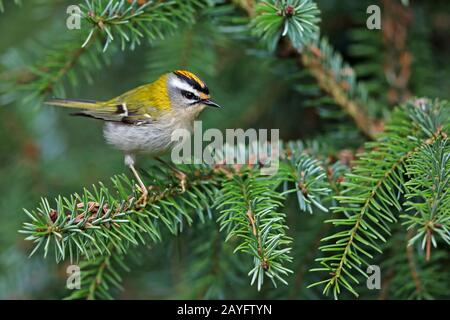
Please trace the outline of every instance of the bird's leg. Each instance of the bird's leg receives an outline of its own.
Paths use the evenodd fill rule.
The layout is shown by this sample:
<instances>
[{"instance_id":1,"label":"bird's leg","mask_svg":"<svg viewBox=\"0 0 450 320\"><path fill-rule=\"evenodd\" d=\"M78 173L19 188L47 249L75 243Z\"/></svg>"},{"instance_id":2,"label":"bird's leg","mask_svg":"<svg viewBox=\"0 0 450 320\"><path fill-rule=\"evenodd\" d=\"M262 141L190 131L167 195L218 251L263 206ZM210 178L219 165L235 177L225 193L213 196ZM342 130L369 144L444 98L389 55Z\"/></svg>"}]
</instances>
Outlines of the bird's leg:
<instances>
[{"instance_id":1,"label":"bird's leg","mask_svg":"<svg viewBox=\"0 0 450 320\"><path fill-rule=\"evenodd\" d=\"M175 176L179 179L181 188L182 188L182 192L185 192L186 190L187 176L186 174L170 164L166 162L160 158L159 157L155 157L156 160L160 162L166 166L171 170L174 172Z\"/></svg>"},{"instance_id":2,"label":"bird's leg","mask_svg":"<svg viewBox=\"0 0 450 320\"><path fill-rule=\"evenodd\" d=\"M141 197L138 199L137 203L140 203L145 204L147 200L148 192L148 191L144 183L143 182L134 166L135 165L131 165L129 166L139 183L139 187L142 193Z\"/></svg>"},{"instance_id":3,"label":"bird's leg","mask_svg":"<svg viewBox=\"0 0 450 320\"><path fill-rule=\"evenodd\" d=\"M142 194L142 196L138 199L137 203L140 203L145 204L147 200L148 192L148 191L140 176L134 166L135 161L135 157L133 155L127 154L125 156L125 164L130 168L138 182L140 190L141 190Z\"/></svg>"}]
</instances>

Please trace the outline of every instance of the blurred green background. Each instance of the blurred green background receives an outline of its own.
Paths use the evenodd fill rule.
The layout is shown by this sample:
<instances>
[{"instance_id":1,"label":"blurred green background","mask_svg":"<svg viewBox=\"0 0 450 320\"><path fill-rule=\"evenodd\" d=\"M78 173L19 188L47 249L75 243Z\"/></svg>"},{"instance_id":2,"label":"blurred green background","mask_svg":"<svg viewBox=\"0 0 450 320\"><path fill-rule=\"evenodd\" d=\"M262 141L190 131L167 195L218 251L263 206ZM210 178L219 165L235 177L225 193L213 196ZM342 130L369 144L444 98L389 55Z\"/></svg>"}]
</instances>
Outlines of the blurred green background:
<instances>
[{"instance_id":1,"label":"blurred green background","mask_svg":"<svg viewBox=\"0 0 450 320\"><path fill-rule=\"evenodd\" d=\"M110 98L143 83L150 82L164 72L175 69L187 69L200 75L208 85L214 99L225 108L218 110L206 110L201 116L204 128L279 128L283 140L300 139L326 143L329 155L338 155L342 149L356 150L364 139L347 117L323 94L297 60L282 53L269 54L245 33L245 28L227 21L222 28L218 28L205 18L191 28L185 28L161 41L142 45L133 50L107 52L109 62L100 69L90 70L93 75L91 83L80 79L76 87L66 84L66 96L100 100ZM101 121L69 116L68 111L46 106L36 98L23 102L18 97L27 94L3 92L0 102L0 299L60 298L65 295L65 265L56 266L52 258L43 259L40 253L28 259L31 247L18 232L26 218L22 208L34 208L42 196L50 198L81 191L83 186L89 186L100 181L107 183L112 175L128 171L124 168L122 154L112 149L103 142ZM324 213L295 219L288 215L291 235L301 234L302 241L294 246L297 252L293 267L297 271L289 280L290 286L275 290L267 286L260 293L248 284L245 267L247 263L225 246L220 250L220 272L211 267L211 276L205 276L211 246L222 238L214 222L198 223L175 238L168 235L163 243L142 251L131 274L125 275L125 291L119 294L119 298L319 298L318 291L305 289L309 275L304 271L311 267L313 255L308 249L321 233L320 228ZM366 9L369 4L378 3L382 6L386 1L363 1L319 0L318 5L322 13L321 31L355 68L360 78L366 82L370 93L384 108L389 109L400 101L389 79L389 62L399 57L393 44L386 40L386 29L370 31L365 28ZM404 49L412 58L406 87L409 95L450 98L450 3L446 1L410 1L411 21L406 29ZM10 73L46 58L47 49L53 48L72 31L65 29L66 7L71 1L52 1L36 0L17 5L5 0L5 11L0 16L0 89L4 87ZM151 158L139 157L139 166L148 167L152 164ZM206 243L194 235L203 233ZM367 293L367 298L376 298L377 293Z\"/></svg>"}]
</instances>

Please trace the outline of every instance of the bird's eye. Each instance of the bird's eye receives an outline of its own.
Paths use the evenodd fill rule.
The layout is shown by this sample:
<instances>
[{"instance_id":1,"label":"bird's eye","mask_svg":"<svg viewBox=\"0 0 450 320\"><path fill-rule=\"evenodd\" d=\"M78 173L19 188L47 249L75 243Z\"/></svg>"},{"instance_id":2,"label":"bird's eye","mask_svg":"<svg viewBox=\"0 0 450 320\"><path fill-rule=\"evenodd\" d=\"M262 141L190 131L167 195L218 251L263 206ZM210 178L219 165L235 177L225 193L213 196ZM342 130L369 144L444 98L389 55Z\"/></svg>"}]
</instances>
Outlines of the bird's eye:
<instances>
[{"instance_id":1,"label":"bird's eye","mask_svg":"<svg viewBox=\"0 0 450 320\"><path fill-rule=\"evenodd\" d=\"M192 100L197 98L196 97L192 92L186 91L185 92L183 89L182 94L185 98Z\"/></svg>"}]
</instances>

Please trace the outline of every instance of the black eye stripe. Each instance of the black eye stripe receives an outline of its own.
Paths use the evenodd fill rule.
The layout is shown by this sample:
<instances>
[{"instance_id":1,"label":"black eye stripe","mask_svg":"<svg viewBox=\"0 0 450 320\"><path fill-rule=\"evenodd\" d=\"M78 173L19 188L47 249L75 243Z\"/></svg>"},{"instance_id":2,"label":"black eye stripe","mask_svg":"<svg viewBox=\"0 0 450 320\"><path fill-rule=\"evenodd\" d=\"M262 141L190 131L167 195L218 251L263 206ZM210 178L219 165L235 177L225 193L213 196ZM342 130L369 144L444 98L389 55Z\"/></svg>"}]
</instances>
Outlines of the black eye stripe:
<instances>
[{"instance_id":1,"label":"black eye stripe","mask_svg":"<svg viewBox=\"0 0 450 320\"><path fill-rule=\"evenodd\" d=\"M199 97L198 97L193 93L189 91L183 90L181 90L182 95L186 98L192 100L199 100Z\"/></svg>"}]
</instances>

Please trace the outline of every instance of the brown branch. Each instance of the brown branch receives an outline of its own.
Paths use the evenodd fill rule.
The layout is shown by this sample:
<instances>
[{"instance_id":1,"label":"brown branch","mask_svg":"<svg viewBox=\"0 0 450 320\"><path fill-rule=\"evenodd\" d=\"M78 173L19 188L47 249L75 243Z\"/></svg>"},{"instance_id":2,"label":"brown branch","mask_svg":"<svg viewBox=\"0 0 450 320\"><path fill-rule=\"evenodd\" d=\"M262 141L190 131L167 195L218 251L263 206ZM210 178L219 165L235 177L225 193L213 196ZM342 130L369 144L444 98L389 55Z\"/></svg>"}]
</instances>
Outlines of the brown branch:
<instances>
[{"instance_id":1,"label":"brown branch","mask_svg":"<svg viewBox=\"0 0 450 320\"><path fill-rule=\"evenodd\" d=\"M407 48L408 28L413 19L413 13L411 7L405 6L398 2L390 0L383 0L382 33L385 51L384 64L384 73L389 84L388 97L388 101L394 105L400 102L406 101L411 95L408 86L411 74L412 55Z\"/></svg>"},{"instance_id":2,"label":"brown branch","mask_svg":"<svg viewBox=\"0 0 450 320\"><path fill-rule=\"evenodd\" d=\"M242 9L247 13L249 17L253 17L255 14L255 5L254 0L232 0L231 2Z\"/></svg>"},{"instance_id":3,"label":"brown branch","mask_svg":"<svg viewBox=\"0 0 450 320\"><path fill-rule=\"evenodd\" d=\"M89 287L88 295L86 296L86 300L95 300L95 293L97 289L100 285L103 279L103 275L105 271L109 266L110 268L110 259L111 255L107 255L109 256L104 256L104 261L102 262L97 270L95 277L95 281L93 281ZM112 250L112 248L109 249Z\"/></svg>"},{"instance_id":4,"label":"brown branch","mask_svg":"<svg viewBox=\"0 0 450 320\"><path fill-rule=\"evenodd\" d=\"M429 261L431 256L431 243L432 233L432 229L428 228L426 234L426 261Z\"/></svg>"},{"instance_id":5,"label":"brown branch","mask_svg":"<svg viewBox=\"0 0 450 320\"><path fill-rule=\"evenodd\" d=\"M133 211L141 212L146 208L149 203L151 207L156 202L172 196L179 195L185 192L179 188L170 184L161 191L158 189L149 187L150 193L149 198L145 206L136 205L136 201L133 205ZM100 285L103 279L103 275L106 269L110 267L111 263L110 259L115 249L112 242L108 243L108 255L100 256L104 259L99 265L95 276L95 280L90 284L86 300L95 300L95 292ZM87 219L90 220L96 215L98 210L102 210L104 216L108 210L108 204L105 204L101 209L99 204L95 202L87 202L88 207L86 211L76 217L76 219L80 221L84 218L86 214L93 214ZM212 176L208 175L200 176L196 171L193 175L197 178L185 187L187 188L194 187L208 180L212 180ZM116 208L113 216L119 213L131 209L123 206ZM52 209L50 216L52 221L56 221L56 210ZM81 202L77 204L77 208L82 208L85 204ZM115 224L116 227L120 228L120 225ZM132 194L129 198L134 197Z\"/></svg>"},{"instance_id":6,"label":"brown branch","mask_svg":"<svg viewBox=\"0 0 450 320\"><path fill-rule=\"evenodd\" d=\"M381 132L384 128L384 124L381 120L375 119L368 115L366 111L368 109L362 103L349 97L348 92L348 83L339 82L333 75L334 74L325 68L322 62L320 51L316 46L310 45L305 47L303 52L299 52L293 48L289 41L281 41L284 53L282 55L289 58L294 52L294 55L299 57L302 63L311 73L318 83L322 90L331 96L334 100L354 121L359 130L373 140L377 133ZM255 14L255 5L253 0L233 0L232 2L243 9L252 18ZM352 68L347 72L354 72Z\"/></svg>"},{"instance_id":7,"label":"brown branch","mask_svg":"<svg viewBox=\"0 0 450 320\"><path fill-rule=\"evenodd\" d=\"M255 238L256 238L258 245L257 251L260 258L261 263L261 267L265 270L269 269L269 264L267 260L264 255L261 238L257 228L255 216L250 202L248 199L247 195L247 191L244 186L242 188L243 196L247 204L247 210L246 215L252 228L252 233Z\"/></svg>"},{"instance_id":8,"label":"brown branch","mask_svg":"<svg viewBox=\"0 0 450 320\"><path fill-rule=\"evenodd\" d=\"M399 265L397 263L393 263L387 270L388 271L383 272L382 280L381 285L381 289L377 298L377 300L388 300L390 292L390 287L395 276ZM392 245L387 253L388 256L394 256L398 255L400 251L404 249L404 243L401 238L397 238L393 233L392 237L393 241L393 245ZM403 235L403 230L396 230L396 233Z\"/></svg>"},{"instance_id":9,"label":"brown branch","mask_svg":"<svg viewBox=\"0 0 450 320\"><path fill-rule=\"evenodd\" d=\"M252 229L253 235L256 236L257 236L257 231L255 222L253 213L252 213L251 209L248 209L247 214L247 216L250 222Z\"/></svg>"},{"instance_id":10,"label":"brown branch","mask_svg":"<svg viewBox=\"0 0 450 320\"><path fill-rule=\"evenodd\" d=\"M377 300L387 300L389 295L389 290L391 282L395 273L394 272L394 268L392 267L387 270L386 275L383 279L381 284L381 288L380 293L378 296Z\"/></svg>"},{"instance_id":11,"label":"brown branch","mask_svg":"<svg viewBox=\"0 0 450 320\"><path fill-rule=\"evenodd\" d=\"M98 202L89 201L86 204L81 200L75 204L75 210L79 210L81 211L75 218L75 222L80 222L86 219L86 223L78 227L83 230L88 230L92 227L91 222L106 215L111 212L111 218L121 213L130 211L133 212L141 212L153 206L157 202L172 196L180 195L185 192L178 185L168 184L162 191L160 188L153 186L148 186L149 194L146 202L143 206L136 201L127 202L123 201L112 208L110 204L105 202L101 208ZM61 227L54 224L58 217L58 211L52 208L51 207L49 214L49 221L40 228L35 230L39 232L45 232L47 236L51 234L61 237ZM213 179L214 177L210 175L201 175L196 172L195 171L190 180L187 180L186 189L197 186L205 182ZM127 200L137 200L132 190L133 194L128 195ZM63 214L70 218L71 212L64 212ZM120 224L115 223L111 224L118 228L120 228ZM105 222L110 227L111 223ZM83 208L87 205L86 209Z\"/></svg>"},{"instance_id":12,"label":"brown branch","mask_svg":"<svg viewBox=\"0 0 450 320\"><path fill-rule=\"evenodd\" d=\"M381 132L383 130L384 126L382 121L370 117L366 112L366 107L361 104L361 102L349 98L348 92L348 84L344 82L339 82L333 74L323 66L320 49L313 45L308 45L301 55L301 62L310 72L319 84L320 88L330 95L334 100L354 121L359 129L370 138L374 139L377 133ZM353 72L353 70L348 70L348 72Z\"/></svg>"},{"instance_id":13,"label":"brown branch","mask_svg":"<svg viewBox=\"0 0 450 320\"><path fill-rule=\"evenodd\" d=\"M406 244L406 252L411 275L412 278L414 282L416 288L416 292L420 294L422 291L422 283L417 271L415 264L414 257L414 247L411 245ZM414 233L414 229L409 229L406 236L407 238L407 244L409 241L412 237Z\"/></svg>"},{"instance_id":14,"label":"brown branch","mask_svg":"<svg viewBox=\"0 0 450 320\"><path fill-rule=\"evenodd\" d=\"M264 256L263 248L262 246L261 237L257 229L254 214L250 207L249 203L249 208L246 214L252 228L252 232L256 239L257 239L258 245L257 251L260 257L261 261L261 265L264 270L268 270L269 266L268 262Z\"/></svg>"}]
</instances>

